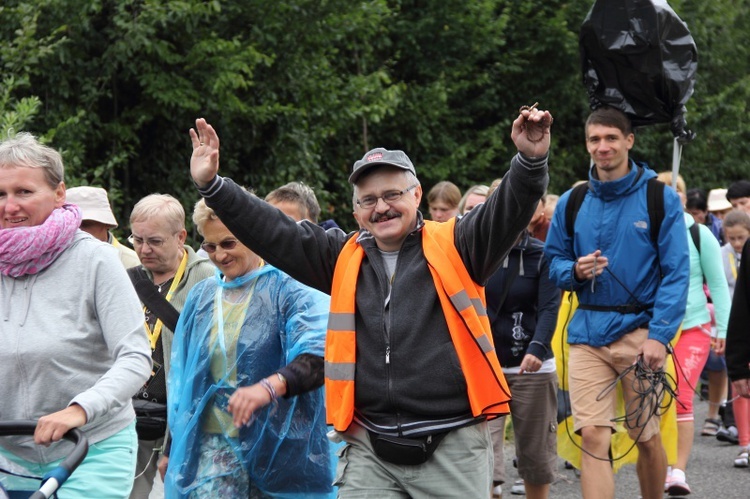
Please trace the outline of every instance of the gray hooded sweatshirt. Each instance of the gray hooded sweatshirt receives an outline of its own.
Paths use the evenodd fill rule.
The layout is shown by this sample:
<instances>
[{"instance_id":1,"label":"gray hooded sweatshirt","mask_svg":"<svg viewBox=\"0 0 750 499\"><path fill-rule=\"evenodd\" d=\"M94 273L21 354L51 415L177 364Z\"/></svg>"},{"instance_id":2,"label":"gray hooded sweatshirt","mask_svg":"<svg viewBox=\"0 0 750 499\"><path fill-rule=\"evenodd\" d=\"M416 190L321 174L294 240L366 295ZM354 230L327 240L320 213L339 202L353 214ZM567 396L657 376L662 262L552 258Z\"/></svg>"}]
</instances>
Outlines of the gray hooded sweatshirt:
<instances>
[{"instance_id":1,"label":"gray hooded sweatshirt","mask_svg":"<svg viewBox=\"0 0 750 499\"><path fill-rule=\"evenodd\" d=\"M145 333L141 306L115 248L78 230L72 244L48 267L37 274L14 278L0 275L0 420L34 419L63 409L73 403L79 404L86 412L87 422L82 428L92 444L114 435L134 421L131 398L149 377L151 368L151 350ZM59 442L47 447L35 445L31 436L0 439L1 446L27 461L45 463L65 457L73 445L68 442Z\"/></svg>"}]
</instances>

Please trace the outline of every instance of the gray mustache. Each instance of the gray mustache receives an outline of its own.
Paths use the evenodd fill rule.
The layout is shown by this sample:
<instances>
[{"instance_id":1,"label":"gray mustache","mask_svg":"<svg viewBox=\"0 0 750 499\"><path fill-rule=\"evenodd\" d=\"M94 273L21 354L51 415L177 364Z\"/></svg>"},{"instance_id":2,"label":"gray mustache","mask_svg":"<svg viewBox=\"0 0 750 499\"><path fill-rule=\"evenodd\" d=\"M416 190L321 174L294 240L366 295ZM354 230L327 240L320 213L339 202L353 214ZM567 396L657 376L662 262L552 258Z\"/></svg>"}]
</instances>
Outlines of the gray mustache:
<instances>
[{"instance_id":1,"label":"gray mustache","mask_svg":"<svg viewBox=\"0 0 750 499\"><path fill-rule=\"evenodd\" d=\"M399 217L400 215L399 213L393 210L389 210L379 214L375 213L371 216L369 221L372 223L375 223L383 219L390 219Z\"/></svg>"}]
</instances>

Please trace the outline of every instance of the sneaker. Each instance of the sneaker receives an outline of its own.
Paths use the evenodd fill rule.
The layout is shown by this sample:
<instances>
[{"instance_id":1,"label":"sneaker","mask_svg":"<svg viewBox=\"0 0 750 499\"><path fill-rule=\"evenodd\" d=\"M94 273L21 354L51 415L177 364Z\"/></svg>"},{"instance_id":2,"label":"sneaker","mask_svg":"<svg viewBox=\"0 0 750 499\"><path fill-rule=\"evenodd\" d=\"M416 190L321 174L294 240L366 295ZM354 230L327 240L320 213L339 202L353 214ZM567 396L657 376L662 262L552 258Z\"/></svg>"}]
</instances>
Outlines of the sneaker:
<instances>
[{"instance_id":1,"label":"sneaker","mask_svg":"<svg viewBox=\"0 0 750 499\"><path fill-rule=\"evenodd\" d=\"M671 496L679 497L689 495L691 491L686 481L685 473L681 470L677 469L673 469L665 484L666 492Z\"/></svg>"},{"instance_id":2,"label":"sneaker","mask_svg":"<svg viewBox=\"0 0 750 499\"><path fill-rule=\"evenodd\" d=\"M723 442L727 442L733 445L739 445L738 436L738 432L736 426L730 426L726 428L720 428L716 435L717 440Z\"/></svg>"},{"instance_id":3,"label":"sneaker","mask_svg":"<svg viewBox=\"0 0 750 499\"><path fill-rule=\"evenodd\" d=\"M738 456L734 460L734 467L741 468L746 468L750 466L750 447L746 447L741 450Z\"/></svg>"},{"instance_id":4,"label":"sneaker","mask_svg":"<svg viewBox=\"0 0 750 499\"><path fill-rule=\"evenodd\" d=\"M524 483L522 479L515 481L511 489L511 494L514 495L525 495L525 488Z\"/></svg>"},{"instance_id":5,"label":"sneaker","mask_svg":"<svg viewBox=\"0 0 750 499\"><path fill-rule=\"evenodd\" d=\"M672 480L671 476L672 474L672 467L668 465L665 481L664 488L664 492L666 493L667 492Z\"/></svg>"},{"instance_id":6,"label":"sneaker","mask_svg":"<svg viewBox=\"0 0 750 499\"><path fill-rule=\"evenodd\" d=\"M492 498L495 499L502 499L502 489L501 485L498 485L493 488L492 493Z\"/></svg>"}]
</instances>

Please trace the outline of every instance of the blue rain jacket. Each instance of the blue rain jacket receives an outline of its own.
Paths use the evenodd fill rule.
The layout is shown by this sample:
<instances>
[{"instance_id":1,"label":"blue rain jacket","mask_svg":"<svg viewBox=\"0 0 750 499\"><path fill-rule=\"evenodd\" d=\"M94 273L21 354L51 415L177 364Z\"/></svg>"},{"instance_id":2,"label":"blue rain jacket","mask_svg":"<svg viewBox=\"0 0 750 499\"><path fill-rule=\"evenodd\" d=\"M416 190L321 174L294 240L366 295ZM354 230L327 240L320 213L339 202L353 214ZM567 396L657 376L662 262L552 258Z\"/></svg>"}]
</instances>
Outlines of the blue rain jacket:
<instances>
[{"instance_id":1,"label":"blue rain jacket","mask_svg":"<svg viewBox=\"0 0 750 499\"><path fill-rule=\"evenodd\" d=\"M295 397L278 399L278 406L269 405L255 413L252 422L238 430L233 427L226 405L235 388L252 385L271 375L303 353L323 356L329 304L329 296L301 284L267 263L247 275L225 283L220 273L199 283L190 291L176 330L169 375L168 419L173 439L168 470L165 480L165 493L168 498L187 497L192 489L218 476L198 476L198 463L203 451L200 444L205 432L214 433L218 422L222 433L234 452L237 461L227 466L242 466L248 474L251 485L272 498L321 498L335 496L332 485L335 468L335 456L326 435L323 387ZM223 322L219 313L221 298L239 290L251 293L236 343L217 333ZM207 429L207 419L212 419L213 430Z\"/></svg>"},{"instance_id":2,"label":"blue rain jacket","mask_svg":"<svg viewBox=\"0 0 750 499\"><path fill-rule=\"evenodd\" d=\"M657 175L644 164L637 164L631 161L631 171L616 181L602 182L590 175L589 181L590 189L585 197L575 221L575 241L567 235L565 209L571 191L562 195L555 210L545 246L545 254L550 262L550 277L562 290L575 291L581 304L612 306L638 303L650 306L650 310L638 313L624 314L614 311L577 310L568 325L568 343L573 344L584 344L597 347L608 345L641 325L648 324L649 338L667 344L675 335L685 314L689 276L689 256L682 206L677 193L671 188L664 189L664 203L665 215L659 233L657 250L651 240L646 191L648 179ZM577 258L591 253L598 249L608 258L608 268L596 279L593 291L590 280L578 282L574 276L573 267Z\"/></svg>"}]
</instances>

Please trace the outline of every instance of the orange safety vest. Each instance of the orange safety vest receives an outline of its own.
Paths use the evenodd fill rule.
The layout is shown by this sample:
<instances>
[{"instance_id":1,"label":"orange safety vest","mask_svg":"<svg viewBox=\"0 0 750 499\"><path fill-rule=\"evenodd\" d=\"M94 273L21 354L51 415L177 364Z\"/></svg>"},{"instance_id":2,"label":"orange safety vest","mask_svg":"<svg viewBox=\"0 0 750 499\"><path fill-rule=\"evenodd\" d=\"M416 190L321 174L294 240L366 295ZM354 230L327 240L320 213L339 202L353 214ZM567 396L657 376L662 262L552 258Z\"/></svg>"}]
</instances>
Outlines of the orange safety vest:
<instances>
[{"instance_id":1,"label":"orange safety vest","mask_svg":"<svg viewBox=\"0 0 750 499\"><path fill-rule=\"evenodd\" d=\"M495 351L487 312L484 288L472 280L454 244L455 218L445 223L426 221L422 231L422 244L448 326L467 384L468 397L474 417L484 415L489 419L509 413L510 392ZM357 278L365 252L353 236L345 244L337 260L333 278L330 311L325 351L325 382L327 421L339 431L345 431L353 419L356 354L355 299Z\"/></svg>"}]
</instances>

